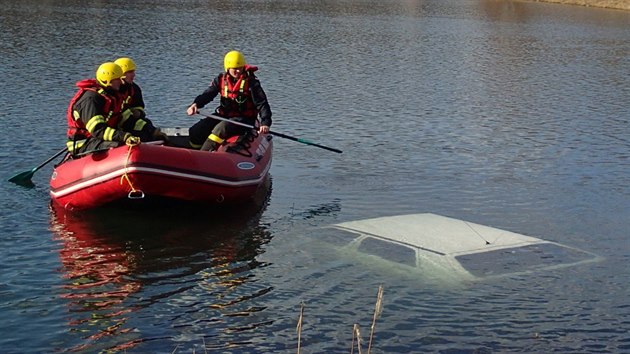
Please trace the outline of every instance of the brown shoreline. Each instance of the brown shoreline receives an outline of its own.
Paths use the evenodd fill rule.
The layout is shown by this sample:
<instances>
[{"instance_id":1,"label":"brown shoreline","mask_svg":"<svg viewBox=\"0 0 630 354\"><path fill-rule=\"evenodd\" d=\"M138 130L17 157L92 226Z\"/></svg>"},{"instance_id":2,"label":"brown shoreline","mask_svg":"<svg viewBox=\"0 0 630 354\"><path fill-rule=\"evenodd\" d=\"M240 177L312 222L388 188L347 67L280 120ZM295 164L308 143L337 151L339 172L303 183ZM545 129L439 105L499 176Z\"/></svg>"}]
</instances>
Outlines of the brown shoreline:
<instances>
[{"instance_id":1,"label":"brown shoreline","mask_svg":"<svg viewBox=\"0 0 630 354\"><path fill-rule=\"evenodd\" d=\"M613 9L630 10L630 0L534 0L532 1L542 2L559 3L563 4L578 5L589 7L595 7Z\"/></svg>"}]
</instances>

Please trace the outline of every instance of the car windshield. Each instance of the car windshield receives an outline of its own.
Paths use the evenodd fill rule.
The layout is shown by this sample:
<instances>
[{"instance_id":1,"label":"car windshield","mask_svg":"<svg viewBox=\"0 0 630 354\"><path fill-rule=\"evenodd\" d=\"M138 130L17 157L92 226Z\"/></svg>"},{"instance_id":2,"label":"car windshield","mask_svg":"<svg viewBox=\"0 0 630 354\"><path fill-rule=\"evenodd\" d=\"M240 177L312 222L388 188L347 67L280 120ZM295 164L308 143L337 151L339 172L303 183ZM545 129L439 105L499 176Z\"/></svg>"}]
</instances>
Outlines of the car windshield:
<instances>
[{"instance_id":1,"label":"car windshield","mask_svg":"<svg viewBox=\"0 0 630 354\"><path fill-rule=\"evenodd\" d=\"M592 259L594 256L583 251L551 243L540 243L521 247L510 248L464 255L455 257L458 262L469 272L478 277L485 277L533 270L538 269L551 267L566 266L578 263Z\"/></svg>"}]
</instances>

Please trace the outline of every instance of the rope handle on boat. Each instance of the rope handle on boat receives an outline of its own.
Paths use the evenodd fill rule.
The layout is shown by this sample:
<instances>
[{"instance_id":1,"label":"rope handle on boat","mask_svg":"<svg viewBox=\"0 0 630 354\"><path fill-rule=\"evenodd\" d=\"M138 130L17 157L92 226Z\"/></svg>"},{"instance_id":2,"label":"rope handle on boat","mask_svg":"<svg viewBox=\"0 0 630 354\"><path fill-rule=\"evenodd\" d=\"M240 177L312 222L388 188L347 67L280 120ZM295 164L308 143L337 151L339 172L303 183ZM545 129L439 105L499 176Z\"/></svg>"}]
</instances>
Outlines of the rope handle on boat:
<instances>
[{"instance_id":1,"label":"rope handle on boat","mask_svg":"<svg viewBox=\"0 0 630 354\"><path fill-rule=\"evenodd\" d=\"M129 164L132 148L140 144L130 141L125 141L126 145L129 147L124 167L125 171L121 177L120 184L122 185L124 180L128 183L131 189L131 190L128 194L128 199L143 199L145 195L141 190L136 190L128 175L127 170Z\"/></svg>"}]
</instances>

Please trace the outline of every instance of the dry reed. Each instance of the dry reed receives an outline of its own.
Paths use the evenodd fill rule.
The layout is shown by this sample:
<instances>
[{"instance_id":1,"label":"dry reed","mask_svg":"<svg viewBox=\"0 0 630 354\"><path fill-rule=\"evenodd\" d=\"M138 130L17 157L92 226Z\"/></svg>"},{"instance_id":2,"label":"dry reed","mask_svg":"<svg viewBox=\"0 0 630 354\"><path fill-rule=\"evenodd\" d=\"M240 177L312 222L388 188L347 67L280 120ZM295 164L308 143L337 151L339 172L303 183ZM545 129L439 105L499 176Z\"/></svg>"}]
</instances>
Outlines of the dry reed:
<instances>
[{"instance_id":1,"label":"dry reed","mask_svg":"<svg viewBox=\"0 0 630 354\"><path fill-rule=\"evenodd\" d=\"M359 325L355 323L353 327L353 334L352 339L351 352L349 353L353 354L354 353L354 349L355 337L356 339L357 349L359 354L361 354L361 338Z\"/></svg>"},{"instance_id":2,"label":"dry reed","mask_svg":"<svg viewBox=\"0 0 630 354\"><path fill-rule=\"evenodd\" d=\"M296 325L296 330L298 334L297 354L300 354L301 350L301 337L303 318L304 314L304 310L305 306L303 301L301 304L300 314L298 320L297 327Z\"/></svg>"},{"instance_id":3,"label":"dry reed","mask_svg":"<svg viewBox=\"0 0 630 354\"><path fill-rule=\"evenodd\" d=\"M376 321L380 316L382 312L383 285L380 285L378 289L377 295L377 299L373 316L370 335L368 345L368 354L370 354L372 345L375 328Z\"/></svg>"}]
</instances>

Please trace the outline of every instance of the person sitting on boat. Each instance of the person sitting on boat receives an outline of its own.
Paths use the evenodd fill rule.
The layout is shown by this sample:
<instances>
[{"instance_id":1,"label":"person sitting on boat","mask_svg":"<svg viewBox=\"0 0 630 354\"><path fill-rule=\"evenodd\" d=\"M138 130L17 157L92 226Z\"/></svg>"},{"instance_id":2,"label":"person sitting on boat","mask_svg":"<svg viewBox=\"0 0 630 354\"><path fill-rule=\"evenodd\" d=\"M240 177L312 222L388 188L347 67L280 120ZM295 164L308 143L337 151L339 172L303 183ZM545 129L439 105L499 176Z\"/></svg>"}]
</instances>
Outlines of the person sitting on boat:
<instances>
[{"instance_id":1,"label":"person sitting on boat","mask_svg":"<svg viewBox=\"0 0 630 354\"><path fill-rule=\"evenodd\" d=\"M122 101L122 117L118 125L124 130L131 133L136 136L140 137L141 141L167 140L166 135L161 132L160 128L154 126L151 120L146 117L144 100L140 86L134 82L136 71L136 63L130 58L126 57L122 57L113 61L122 68L124 76L122 77L123 83L119 91L120 97Z\"/></svg>"},{"instance_id":2,"label":"person sitting on boat","mask_svg":"<svg viewBox=\"0 0 630 354\"><path fill-rule=\"evenodd\" d=\"M209 87L201 94L197 96L187 110L188 115L198 114L198 109L202 108L220 94L220 104L215 111L217 115L239 122L254 126L258 115L261 120L258 132L262 134L267 134L272 123L271 117L272 113L265 92L254 73L259 68L247 65L244 55L238 51L229 51L224 58L224 65L225 71L214 78ZM192 148L214 151L230 136L244 134L248 129L226 121L220 121L207 117L194 124L189 130L189 141Z\"/></svg>"},{"instance_id":3,"label":"person sitting on boat","mask_svg":"<svg viewBox=\"0 0 630 354\"><path fill-rule=\"evenodd\" d=\"M68 140L67 145L68 151L74 155L81 153L116 147L124 143L139 144L141 139L117 127L121 117L121 104L118 93L122 83L123 72L121 67L113 62L107 62L100 65L97 70L95 79L87 79L77 82L76 85L79 89L70 102L67 112L68 132Z\"/></svg>"}]
</instances>

